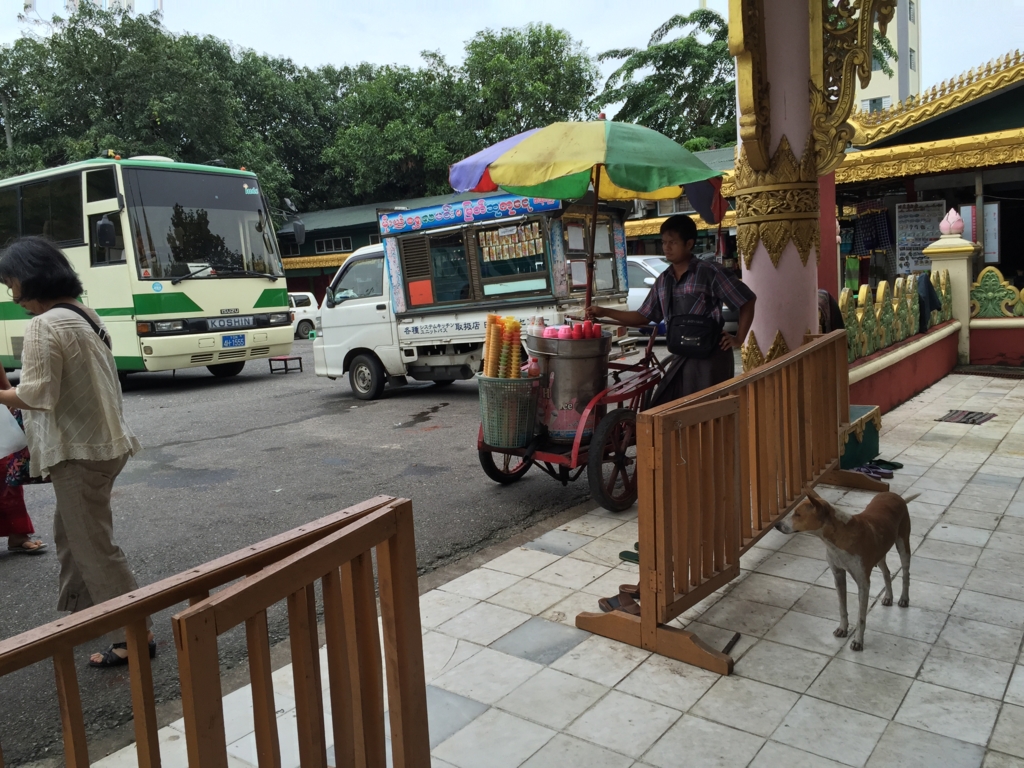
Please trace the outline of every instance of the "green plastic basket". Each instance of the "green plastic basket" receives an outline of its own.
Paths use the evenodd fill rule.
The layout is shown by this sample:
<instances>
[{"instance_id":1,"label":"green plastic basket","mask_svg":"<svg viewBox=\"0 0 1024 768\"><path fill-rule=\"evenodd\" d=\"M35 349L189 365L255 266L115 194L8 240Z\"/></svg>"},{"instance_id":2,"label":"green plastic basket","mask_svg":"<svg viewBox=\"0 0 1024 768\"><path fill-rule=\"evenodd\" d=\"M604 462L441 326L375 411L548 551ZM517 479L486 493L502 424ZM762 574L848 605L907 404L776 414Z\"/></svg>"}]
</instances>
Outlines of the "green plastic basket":
<instances>
[{"instance_id":1,"label":"green plastic basket","mask_svg":"<svg viewBox=\"0 0 1024 768\"><path fill-rule=\"evenodd\" d=\"M478 373L480 409L484 443L495 448L524 448L530 443L535 431L540 378L507 379L486 377Z\"/></svg>"}]
</instances>

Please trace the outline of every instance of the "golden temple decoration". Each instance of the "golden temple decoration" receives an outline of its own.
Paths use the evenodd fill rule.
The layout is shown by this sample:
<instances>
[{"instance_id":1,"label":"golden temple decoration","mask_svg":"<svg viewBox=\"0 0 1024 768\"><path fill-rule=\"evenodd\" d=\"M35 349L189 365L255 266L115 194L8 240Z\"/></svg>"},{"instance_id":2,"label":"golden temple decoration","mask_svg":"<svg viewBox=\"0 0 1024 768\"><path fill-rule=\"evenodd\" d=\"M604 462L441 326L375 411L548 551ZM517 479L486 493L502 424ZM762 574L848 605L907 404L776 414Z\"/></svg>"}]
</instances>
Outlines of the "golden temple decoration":
<instances>
[{"instance_id":1,"label":"golden temple decoration","mask_svg":"<svg viewBox=\"0 0 1024 768\"><path fill-rule=\"evenodd\" d=\"M914 127L973 101L989 96L1011 85L1024 81L1024 58L1018 50L991 61L987 65L973 69L957 78L946 81L881 111L855 113L850 120L855 129L853 143L857 146L866 146L887 138L903 130Z\"/></svg>"},{"instance_id":2,"label":"golden temple decoration","mask_svg":"<svg viewBox=\"0 0 1024 768\"><path fill-rule=\"evenodd\" d=\"M736 197L737 248L744 260L746 268L750 269L753 256L759 242L764 244L773 264L777 267L783 251L791 240L795 245L805 266L812 248L817 249L820 240L819 219L819 190L810 137L800 160L796 158L786 136L782 136L767 170L759 171L752 168L747 159L745 146L741 147L735 173Z\"/></svg>"},{"instance_id":3,"label":"golden temple decoration","mask_svg":"<svg viewBox=\"0 0 1024 768\"><path fill-rule=\"evenodd\" d=\"M961 170L968 170L997 165L1006 165L1024 162L1024 129L1012 129L995 133L885 148L864 150L847 154L841 166L836 171L836 183L841 184Z\"/></svg>"},{"instance_id":4,"label":"golden temple decoration","mask_svg":"<svg viewBox=\"0 0 1024 768\"><path fill-rule=\"evenodd\" d=\"M871 49L875 21L883 35L894 15L896 0L809 0L811 77L810 81L811 131L814 141L814 152L818 175L826 175L842 163L848 142L854 137L855 129L848 121L855 104L857 77L862 88L868 86L872 71Z\"/></svg>"},{"instance_id":5,"label":"golden temple decoration","mask_svg":"<svg viewBox=\"0 0 1024 768\"><path fill-rule=\"evenodd\" d=\"M857 293L845 287L840 294L839 304L848 336L848 362L852 363L910 338L951 317L952 296L948 270L931 273L943 309L933 312L927 328L920 328L919 315L920 311L918 281L927 277L914 275L897 278L892 292L887 281L880 281L874 292L868 284L862 285Z\"/></svg>"},{"instance_id":6,"label":"golden temple decoration","mask_svg":"<svg viewBox=\"0 0 1024 768\"><path fill-rule=\"evenodd\" d=\"M770 125L771 117L764 24L764 0L729 0L729 51L736 58L739 141L745 150L750 167L758 171L768 170L770 162Z\"/></svg>"},{"instance_id":7,"label":"golden temple decoration","mask_svg":"<svg viewBox=\"0 0 1024 768\"><path fill-rule=\"evenodd\" d=\"M667 220L667 216L651 218L627 220L624 224L626 238L650 236L656 236L660 234L660 226ZM721 223L723 230L736 226L735 211L729 209L725 214ZM713 230L717 231L719 224L709 225L698 216L691 216L699 231Z\"/></svg>"},{"instance_id":8,"label":"golden temple decoration","mask_svg":"<svg viewBox=\"0 0 1024 768\"><path fill-rule=\"evenodd\" d=\"M748 336L747 342L741 348L741 355L744 372L750 371L782 356L790 352L781 331L777 331L773 342L769 348L767 354L762 354L755 335L752 330Z\"/></svg>"}]
</instances>

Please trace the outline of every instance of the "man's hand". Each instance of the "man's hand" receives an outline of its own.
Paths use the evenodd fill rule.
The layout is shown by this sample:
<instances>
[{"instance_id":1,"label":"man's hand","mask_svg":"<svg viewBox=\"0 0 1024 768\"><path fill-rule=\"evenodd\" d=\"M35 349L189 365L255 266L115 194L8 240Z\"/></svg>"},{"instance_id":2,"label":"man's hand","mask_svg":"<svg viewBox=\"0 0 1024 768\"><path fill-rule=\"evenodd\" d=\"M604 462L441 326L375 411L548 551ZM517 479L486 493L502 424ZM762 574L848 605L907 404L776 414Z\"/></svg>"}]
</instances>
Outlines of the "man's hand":
<instances>
[{"instance_id":1,"label":"man's hand","mask_svg":"<svg viewBox=\"0 0 1024 768\"><path fill-rule=\"evenodd\" d=\"M738 337L723 331L720 343L721 349L726 350L741 348L741 342Z\"/></svg>"},{"instance_id":2,"label":"man's hand","mask_svg":"<svg viewBox=\"0 0 1024 768\"><path fill-rule=\"evenodd\" d=\"M592 305L585 308L585 318L592 321L597 320L604 316L605 311L601 306Z\"/></svg>"}]
</instances>

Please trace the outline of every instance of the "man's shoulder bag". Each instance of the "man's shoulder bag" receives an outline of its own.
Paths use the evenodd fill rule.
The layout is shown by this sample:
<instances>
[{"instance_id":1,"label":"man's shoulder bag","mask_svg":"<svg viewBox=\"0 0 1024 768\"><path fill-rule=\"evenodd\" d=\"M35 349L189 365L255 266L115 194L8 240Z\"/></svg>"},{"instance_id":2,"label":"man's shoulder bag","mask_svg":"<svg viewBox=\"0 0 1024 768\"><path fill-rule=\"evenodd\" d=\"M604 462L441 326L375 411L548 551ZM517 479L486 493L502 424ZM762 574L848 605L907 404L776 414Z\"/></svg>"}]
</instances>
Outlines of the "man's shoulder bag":
<instances>
[{"instance_id":1,"label":"man's shoulder bag","mask_svg":"<svg viewBox=\"0 0 1024 768\"><path fill-rule=\"evenodd\" d=\"M690 314L683 314L670 318L667 331L667 347L670 353L683 357L697 359L705 359L711 357L720 344L722 331L722 326L714 317Z\"/></svg>"}]
</instances>

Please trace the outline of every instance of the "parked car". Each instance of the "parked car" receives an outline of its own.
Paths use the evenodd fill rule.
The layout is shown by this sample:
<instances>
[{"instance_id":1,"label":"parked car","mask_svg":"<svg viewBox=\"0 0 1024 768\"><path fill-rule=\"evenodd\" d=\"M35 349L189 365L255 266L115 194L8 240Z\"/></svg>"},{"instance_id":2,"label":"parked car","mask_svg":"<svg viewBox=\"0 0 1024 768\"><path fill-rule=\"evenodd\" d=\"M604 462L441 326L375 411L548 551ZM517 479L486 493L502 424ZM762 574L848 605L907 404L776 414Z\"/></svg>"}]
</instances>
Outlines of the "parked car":
<instances>
[{"instance_id":1,"label":"parked car","mask_svg":"<svg viewBox=\"0 0 1024 768\"><path fill-rule=\"evenodd\" d=\"M630 311L637 311L648 295L651 287L659 274L669 267L669 262L660 256L653 256L627 255L628 305ZM736 333L738 329L738 311L724 303L722 309L724 324L724 330L730 333ZM714 254L702 254L698 258L713 258ZM663 323L659 328L659 333L664 333ZM641 333L650 333L645 329L641 329Z\"/></svg>"},{"instance_id":2,"label":"parked car","mask_svg":"<svg viewBox=\"0 0 1024 768\"><path fill-rule=\"evenodd\" d=\"M309 333L314 330L316 316L318 312L318 306L314 294L307 292L290 292L288 295L291 314L293 333L300 338L305 339L309 337Z\"/></svg>"}]
</instances>

